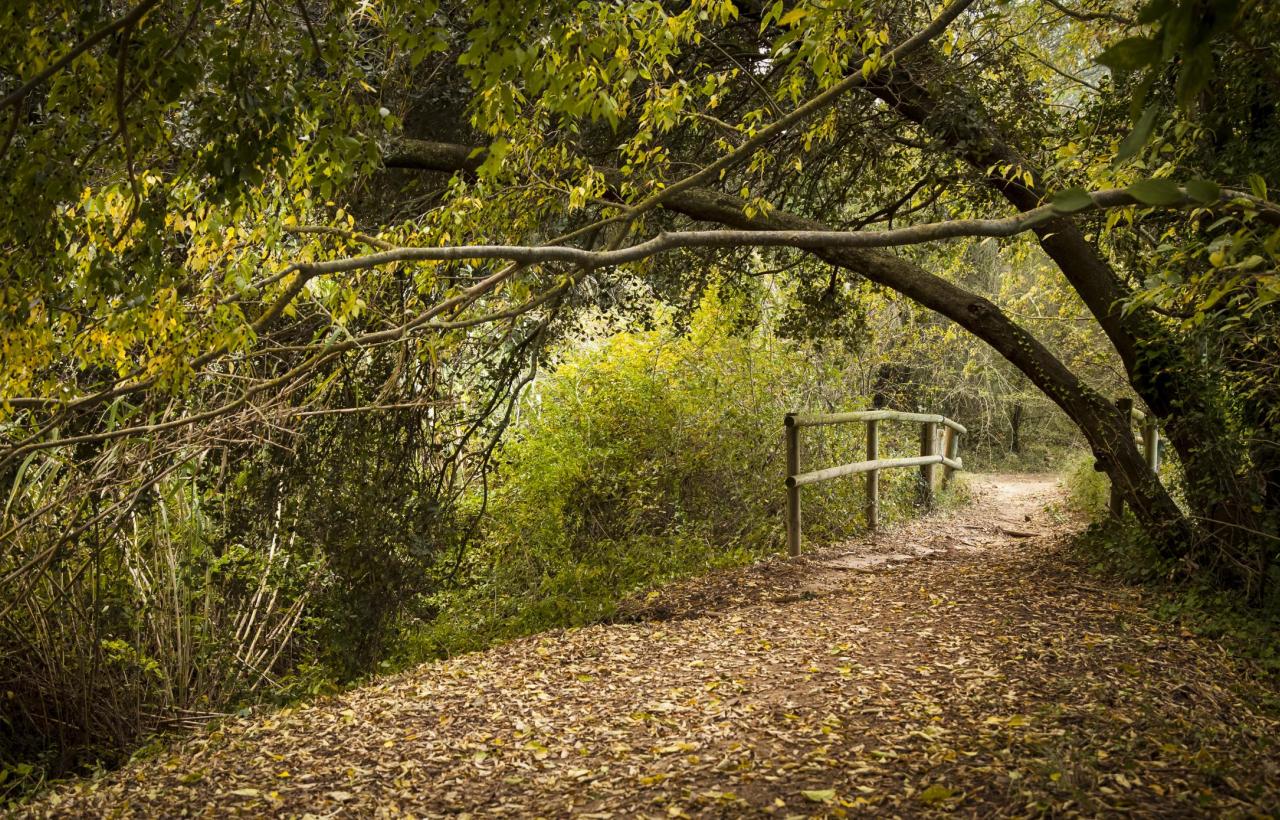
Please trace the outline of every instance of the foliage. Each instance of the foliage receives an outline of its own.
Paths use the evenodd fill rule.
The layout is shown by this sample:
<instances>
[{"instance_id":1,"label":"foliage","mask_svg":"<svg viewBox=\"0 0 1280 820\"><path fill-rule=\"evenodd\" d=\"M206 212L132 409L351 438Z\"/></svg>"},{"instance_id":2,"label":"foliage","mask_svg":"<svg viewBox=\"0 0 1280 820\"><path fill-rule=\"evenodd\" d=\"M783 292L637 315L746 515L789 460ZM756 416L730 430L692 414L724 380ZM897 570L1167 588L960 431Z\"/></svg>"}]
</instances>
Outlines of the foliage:
<instances>
[{"instance_id":1,"label":"foliage","mask_svg":"<svg viewBox=\"0 0 1280 820\"><path fill-rule=\"evenodd\" d=\"M1071 454L1062 467L1061 479L1066 489L1068 507L1094 521L1098 521L1107 514L1109 500L1110 484L1105 474L1095 468L1096 461L1093 455L1086 451L1079 451Z\"/></svg>"},{"instance_id":2,"label":"foliage","mask_svg":"<svg viewBox=\"0 0 1280 820\"><path fill-rule=\"evenodd\" d=\"M3 602L10 611L0 644L6 662L0 684L7 694L0 734L0 760L35 761L55 772L115 758L139 737L155 730L197 723L251 693L271 688L282 656L288 651L309 593L307 566L281 542L280 520L272 521L275 538L260 550L225 542L192 474L161 482L150 510L133 516L108 553L103 543L86 544L83 571L72 561L40 581L17 606L11 592Z\"/></svg>"},{"instance_id":3,"label":"foliage","mask_svg":"<svg viewBox=\"0 0 1280 820\"><path fill-rule=\"evenodd\" d=\"M1251 660L1275 680L1280 680L1280 599L1274 597L1260 607L1237 594L1201 584L1189 588L1167 591L1153 609L1158 616L1178 623L1190 632L1210 640L1222 642L1236 655Z\"/></svg>"},{"instance_id":4,"label":"foliage","mask_svg":"<svg viewBox=\"0 0 1280 820\"><path fill-rule=\"evenodd\" d=\"M1237 22L1242 3L1238 0L1148 0L1137 13L1134 22L1141 26L1154 26L1154 33L1128 36L1111 45L1096 58L1119 77L1137 74L1133 94L1132 107L1135 129L1121 144L1116 160L1123 161L1135 155L1149 139L1162 107L1157 100L1148 104L1148 95L1171 59L1177 57L1174 91L1177 104L1185 109L1192 106L1215 75L1214 57L1215 40L1232 29Z\"/></svg>"},{"instance_id":5,"label":"foliage","mask_svg":"<svg viewBox=\"0 0 1280 820\"><path fill-rule=\"evenodd\" d=\"M1184 578L1154 551L1141 529L1130 524L1110 522L1095 525L1076 539L1075 548L1092 563L1094 571L1108 578L1143 584L1150 597L1148 608L1157 618L1177 624L1186 638L1194 635L1223 644L1233 655L1250 661L1272 680L1280 680L1280 595L1273 594L1262 602L1252 601L1238 591L1226 590L1207 582L1204 577Z\"/></svg>"},{"instance_id":6,"label":"foliage","mask_svg":"<svg viewBox=\"0 0 1280 820\"><path fill-rule=\"evenodd\" d=\"M723 302L715 287L704 295L686 330L673 326L671 316L660 311L651 328L605 332L613 322L601 317L563 347L554 371L536 381L521 404L521 416L502 448L479 546L463 558L463 590L441 597L442 615L416 641L415 656L445 654L486 645L492 639L605 620L624 597L678 576L743 563L778 550L781 541L784 461L780 421L786 412L812 408L816 387L839 388L841 368L797 344L756 331L742 337L729 332L737 306ZM863 525L861 478L819 484L805 490L805 537L817 544L838 538ZM864 444L861 425L806 430L804 463L818 466L856 459ZM913 472L902 470L882 473L883 521L888 523L912 513ZM903 453L916 446L915 429L885 427L882 452ZM864 407L868 399L845 393L842 408Z\"/></svg>"},{"instance_id":7,"label":"foliage","mask_svg":"<svg viewBox=\"0 0 1280 820\"><path fill-rule=\"evenodd\" d=\"M1095 457L1137 500L1154 545L1260 602L1273 592L1280 559L1279 228L1270 195L1280 184L1277 4L1184 0L984 3L909 53L896 52L937 11L924 2L476 3L338 0L18 2L0 8L0 648L14 686L2 733L11 751L119 749L155 728L260 697L355 678L407 654L406 635L444 651L528 628L599 618L619 595L672 575L757 555L776 537L774 418L783 409L893 404L972 420L974 463L1034 458L1086 438ZM1060 206L1031 238L940 243L894 252L716 248L609 269L471 258L434 262L372 256L469 244L616 248L699 222L767 230L819 223L856 232L1028 210L1050 201ZM1151 482L1110 399L1132 393L1160 423L1183 468L1180 482ZM848 482L813 491L811 535L833 538L858 506ZM858 448L835 432L812 441L814 459ZM1093 211L1088 189L1128 190L1124 206ZM615 311L635 324L581 328L596 311ZM892 286L974 332L974 338L887 289ZM698 306L708 282L722 277L724 304Z\"/></svg>"}]
</instances>

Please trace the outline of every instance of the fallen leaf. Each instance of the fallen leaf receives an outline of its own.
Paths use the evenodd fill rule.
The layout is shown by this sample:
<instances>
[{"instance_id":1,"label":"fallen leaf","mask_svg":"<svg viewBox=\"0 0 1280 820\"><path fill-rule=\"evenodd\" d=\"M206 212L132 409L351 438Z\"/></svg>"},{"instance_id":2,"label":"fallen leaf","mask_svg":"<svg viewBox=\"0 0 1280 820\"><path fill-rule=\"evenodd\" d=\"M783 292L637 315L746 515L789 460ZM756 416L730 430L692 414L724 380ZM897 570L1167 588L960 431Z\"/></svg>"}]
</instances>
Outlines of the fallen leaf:
<instances>
[{"instance_id":1,"label":"fallen leaf","mask_svg":"<svg viewBox=\"0 0 1280 820\"><path fill-rule=\"evenodd\" d=\"M954 794L950 789L940 784L933 784L922 791L918 796L920 800L928 804L933 805L952 798Z\"/></svg>"}]
</instances>

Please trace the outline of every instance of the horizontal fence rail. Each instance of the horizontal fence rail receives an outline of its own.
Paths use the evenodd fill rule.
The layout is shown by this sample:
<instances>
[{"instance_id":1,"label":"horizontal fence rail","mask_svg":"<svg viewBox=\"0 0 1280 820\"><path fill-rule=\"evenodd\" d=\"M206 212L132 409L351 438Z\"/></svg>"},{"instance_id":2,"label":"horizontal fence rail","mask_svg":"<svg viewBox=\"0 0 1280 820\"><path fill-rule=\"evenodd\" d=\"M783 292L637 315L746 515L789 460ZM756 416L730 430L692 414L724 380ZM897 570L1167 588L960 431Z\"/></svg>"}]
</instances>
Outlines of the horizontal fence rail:
<instances>
[{"instance_id":1,"label":"horizontal fence rail","mask_svg":"<svg viewBox=\"0 0 1280 820\"><path fill-rule=\"evenodd\" d=\"M933 505L936 480L935 467L940 464L944 467L942 482L946 485L954 471L964 469L959 454L959 439L967 430L964 426L941 415L887 410L873 410L842 413L814 414L789 413L784 418L787 463L786 488L786 527L788 552L799 556L801 548L801 518L800 487L847 475L866 474L866 515L868 527L874 531L878 526L879 500L879 470L906 467L920 467L920 503L927 508ZM800 430L805 427L863 422L866 426L866 460L808 472L801 472L801 449ZM879 457L879 425L880 421L900 421L920 423L920 456L883 459Z\"/></svg>"},{"instance_id":2,"label":"horizontal fence rail","mask_svg":"<svg viewBox=\"0 0 1280 820\"><path fill-rule=\"evenodd\" d=\"M795 413L787 414L784 420L785 425L801 427L840 424L844 423L889 420L941 424L961 434L967 433L967 428L957 422L938 414L914 413L889 410L872 410L825 414L803 414Z\"/></svg>"},{"instance_id":3,"label":"horizontal fence rail","mask_svg":"<svg viewBox=\"0 0 1280 820\"><path fill-rule=\"evenodd\" d=\"M960 460L953 460L939 454L924 456L858 462L786 477L785 483L788 488L799 487L843 476L883 469L943 464L953 470L963 469Z\"/></svg>"}]
</instances>

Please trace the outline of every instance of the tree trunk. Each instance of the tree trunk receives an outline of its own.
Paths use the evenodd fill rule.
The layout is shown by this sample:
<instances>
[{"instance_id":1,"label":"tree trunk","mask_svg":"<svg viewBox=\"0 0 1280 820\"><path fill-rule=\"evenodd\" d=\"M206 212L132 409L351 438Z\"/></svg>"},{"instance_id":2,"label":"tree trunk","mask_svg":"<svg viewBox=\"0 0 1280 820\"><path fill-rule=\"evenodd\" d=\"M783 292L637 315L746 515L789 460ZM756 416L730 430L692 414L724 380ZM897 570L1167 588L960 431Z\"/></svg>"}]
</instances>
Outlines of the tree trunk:
<instances>
[{"instance_id":1,"label":"tree trunk","mask_svg":"<svg viewBox=\"0 0 1280 820\"><path fill-rule=\"evenodd\" d=\"M1010 418L1011 436L1010 451L1016 455L1020 455L1022 451L1021 440L1020 436L1024 413L1024 409L1021 402L1015 402L1011 409Z\"/></svg>"},{"instance_id":2,"label":"tree trunk","mask_svg":"<svg viewBox=\"0 0 1280 820\"><path fill-rule=\"evenodd\" d=\"M1218 386L1206 370L1153 313L1139 309L1126 314L1121 310L1132 292L1070 219L1065 217L1043 223L1034 229L1043 251L1052 258L1097 320L1119 354L1132 387L1163 424L1164 433L1184 466L1189 502L1205 525L1200 531L1223 543L1237 542L1259 527L1255 510L1263 501L1249 481L1240 479L1247 474L1245 449L1230 433L1231 426ZM1023 212L1042 204L1046 193L1039 184L1043 176L997 132L981 103L956 88L947 88L945 106L905 69L886 73L882 84L869 89L906 119L916 123L972 167L984 173L994 166L1007 164L1031 173L1034 181L1028 186L1019 174L988 175L985 182ZM1111 474L1112 481L1125 481L1127 477ZM934 67L944 72L935 55L932 59Z\"/></svg>"}]
</instances>

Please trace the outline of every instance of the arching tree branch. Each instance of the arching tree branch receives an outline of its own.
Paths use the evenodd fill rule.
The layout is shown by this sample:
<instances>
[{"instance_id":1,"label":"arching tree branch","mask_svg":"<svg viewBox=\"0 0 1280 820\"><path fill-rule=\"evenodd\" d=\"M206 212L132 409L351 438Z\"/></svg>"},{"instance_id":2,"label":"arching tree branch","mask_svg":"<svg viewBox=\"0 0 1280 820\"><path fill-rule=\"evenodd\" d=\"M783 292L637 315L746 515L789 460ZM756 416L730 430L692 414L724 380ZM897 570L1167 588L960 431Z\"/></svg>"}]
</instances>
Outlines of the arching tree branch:
<instances>
[{"instance_id":1,"label":"arching tree branch","mask_svg":"<svg viewBox=\"0 0 1280 820\"><path fill-rule=\"evenodd\" d=\"M883 248L927 243L963 237L1009 238L1065 215L1061 208L1050 203L1009 217L990 219L963 219L921 224L897 229L850 231L819 229L795 230L711 230L662 233L642 243L617 249L597 251L562 245L481 245L391 248L372 254L292 266L289 270L298 272L299 278L291 286L291 291L300 288L302 281L316 276L366 269L407 261L451 261L481 259L501 259L528 265L556 262L587 268L610 267L639 262L656 255L687 248L784 247L809 250L827 250L847 248ZM1144 205L1125 189L1107 189L1088 194L1088 204L1071 209L1075 213ZM1161 205L1166 208L1181 208L1205 204L1181 189L1179 199ZM1228 190L1220 195L1220 203L1231 203L1237 194ZM1280 210L1272 213L1280 219Z\"/></svg>"}]
</instances>

